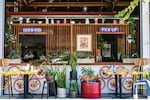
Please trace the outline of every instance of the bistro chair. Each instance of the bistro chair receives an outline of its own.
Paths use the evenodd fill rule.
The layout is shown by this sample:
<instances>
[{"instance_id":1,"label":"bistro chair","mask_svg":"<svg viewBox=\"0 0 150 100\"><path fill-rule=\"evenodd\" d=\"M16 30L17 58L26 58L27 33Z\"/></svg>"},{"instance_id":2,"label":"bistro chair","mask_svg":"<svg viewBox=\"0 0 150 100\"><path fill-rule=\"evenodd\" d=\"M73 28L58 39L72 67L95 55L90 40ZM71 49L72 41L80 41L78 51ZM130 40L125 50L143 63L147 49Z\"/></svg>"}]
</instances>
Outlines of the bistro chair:
<instances>
[{"instance_id":1,"label":"bistro chair","mask_svg":"<svg viewBox=\"0 0 150 100\"><path fill-rule=\"evenodd\" d=\"M136 65L137 67L138 68L136 73L140 73L138 75L140 76L140 80L145 79L143 78L148 79L148 74L145 74L144 71L144 67L150 63L150 59L148 58L135 58L134 63L135 67ZM133 82L137 80L137 76L136 78L137 75L133 75Z\"/></svg>"},{"instance_id":2,"label":"bistro chair","mask_svg":"<svg viewBox=\"0 0 150 100\"><path fill-rule=\"evenodd\" d=\"M8 94L10 99L10 92L13 97L12 84L11 75L1 75L3 76L2 79L3 77L3 82L1 87L0 87L3 91L4 94L4 90L7 89L8 89ZM9 59L0 59L0 66L2 67L2 71L5 71L5 66L6 68L9 64Z\"/></svg>"},{"instance_id":3,"label":"bistro chair","mask_svg":"<svg viewBox=\"0 0 150 100\"><path fill-rule=\"evenodd\" d=\"M134 64L138 66L138 68L137 72L133 73L133 98L137 99L138 97L138 87L140 84L140 89L144 89L143 86L144 85L146 85L147 89L148 97L149 100L150 98L150 81L148 79L148 75L149 75L148 71L144 71L144 66L148 65L150 62L149 58L136 58L134 62ZM136 76L139 75L140 75L140 79L137 80ZM140 92L142 92L141 90Z\"/></svg>"}]
</instances>

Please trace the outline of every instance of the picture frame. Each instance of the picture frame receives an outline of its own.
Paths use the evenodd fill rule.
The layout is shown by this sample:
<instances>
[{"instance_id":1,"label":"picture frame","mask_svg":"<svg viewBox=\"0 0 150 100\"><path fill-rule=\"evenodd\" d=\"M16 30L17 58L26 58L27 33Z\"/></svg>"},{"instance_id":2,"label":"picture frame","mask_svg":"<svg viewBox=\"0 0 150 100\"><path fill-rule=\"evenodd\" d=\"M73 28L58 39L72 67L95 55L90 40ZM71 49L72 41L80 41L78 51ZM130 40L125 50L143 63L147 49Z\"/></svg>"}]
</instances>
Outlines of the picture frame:
<instances>
[{"instance_id":1,"label":"picture frame","mask_svg":"<svg viewBox=\"0 0 150 100\"><path fill-rule=\"evenodd\" d=\"M85 35L81 34L77 34L77 51L92 51L92 38L91 34L87 34Z\"/></svg>"}]
</instances>

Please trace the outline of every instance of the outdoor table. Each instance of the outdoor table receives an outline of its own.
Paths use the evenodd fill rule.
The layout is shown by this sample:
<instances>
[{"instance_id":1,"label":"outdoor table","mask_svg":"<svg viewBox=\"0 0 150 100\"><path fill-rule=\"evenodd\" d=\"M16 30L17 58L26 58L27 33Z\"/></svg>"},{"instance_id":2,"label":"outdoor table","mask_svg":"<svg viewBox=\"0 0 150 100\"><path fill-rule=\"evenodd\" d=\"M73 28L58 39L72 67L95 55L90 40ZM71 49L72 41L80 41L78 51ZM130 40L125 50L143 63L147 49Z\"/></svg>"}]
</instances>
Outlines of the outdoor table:
<instances>
[{"instance_id":1,"label":"outdoor table","mask_svg":"<svg viewBox=\"0 0 150 100\"><path fill-rule=\"evenodd\" d=\"M114 74L115 76L115 84L116 88L115 89L115 94L117 98L118 96L118 81L119 83L119 98L126 98L128 97L123 97L122 88L122 75L128 74L128 72L122 71L117 72L113 72L110 71L106 73L110 75Z\"/></svg>"},{"instance_id":2,"label":"outdoor table","mask_svg":"<svg viewBox=\"0 0 150 100\"><path fill-rule=\"evenodd\" d=\"M115 76L115 87L116 85L115 91L115 95L118 96L118 80L119 82L119 98L124 98L126 97L123 97L122 90L122 75L131 74L133 75L133 83L136 79L136 75L145 75L146 77L147 78L148 78L149 72L145 71L147 72L134 72L136 71L132 72L127 72L123 71L115 72L109 71L106 73L110 75L114 74Z\"/></svg>"},{"instance_id":3,"label":"outdoor table","mask_svg":"<svg viewBox=\"0 0 150 100\"><path fill-rule=\"evenodd\" d=\"M24 89L23 98L28 98L29 95L28 90L28 76L31 75L35 74L38 72L36 71L22 71L16 70L18 71L4 71L0 72L0 74L2 74L7 76L10 75L8 76L12 75L16 75L20 74L24 75Z\"/></svg>"}]
</instances>

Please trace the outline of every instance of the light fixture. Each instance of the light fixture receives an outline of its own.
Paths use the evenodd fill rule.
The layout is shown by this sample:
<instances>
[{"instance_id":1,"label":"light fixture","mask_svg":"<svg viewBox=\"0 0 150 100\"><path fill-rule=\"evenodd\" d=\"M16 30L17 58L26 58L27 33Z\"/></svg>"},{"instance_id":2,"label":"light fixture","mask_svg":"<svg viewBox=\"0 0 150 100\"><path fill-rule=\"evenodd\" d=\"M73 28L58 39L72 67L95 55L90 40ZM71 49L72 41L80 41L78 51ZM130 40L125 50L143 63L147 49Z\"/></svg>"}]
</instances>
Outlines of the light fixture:
<instances>
[{"instance_id":1,"label":"light fixture","mask_svg":"<svg viewBox=\"0 0 150 100\"><path fill-rule=\"evenodd\" d=\"M89 18L86 18L85 20L85 24L89 24Z\"/></svg>"},{"instance_id":2,"label":"light fixture","mask_svg":"<svg viewBox=\"0 0 150 100\"><path fill-rule=\"evenodd\" d=\"M86 12L87 11L87 7L85 7L87 6L83 7L83 11Z\"/></svg>"}]
</instances>

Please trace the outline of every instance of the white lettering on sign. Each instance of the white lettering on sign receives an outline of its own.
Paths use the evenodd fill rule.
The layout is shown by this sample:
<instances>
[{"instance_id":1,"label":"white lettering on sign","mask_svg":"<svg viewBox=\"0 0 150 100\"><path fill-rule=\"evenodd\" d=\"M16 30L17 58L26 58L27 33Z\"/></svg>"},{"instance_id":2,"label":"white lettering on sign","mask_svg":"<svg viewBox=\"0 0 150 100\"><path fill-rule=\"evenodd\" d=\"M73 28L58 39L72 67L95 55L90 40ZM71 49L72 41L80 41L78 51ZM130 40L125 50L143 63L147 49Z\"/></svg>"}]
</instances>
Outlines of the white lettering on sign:
<instances>
[{"instance_id":1,"label":"white lettering on sign","mask_svg":"<svg viewBox=\"0 0 150 100\"><path fill-rule=\"evenodd\" d=\"M42 29L40 28L24 28L23 27L22 32L42 32Z\"/></svg>"},{"instance_id":2,"label":"white lettering on sign","mask_svg":"<svg viewBox=\"0 0 150 100\"><path fill-rule=\"evenodd\" d=\"M102 27L102 29L101 27L99 31L102 32L119 32L121 30L117 27L113 28L106 28Z\"/></svg>"}]
</instances>

